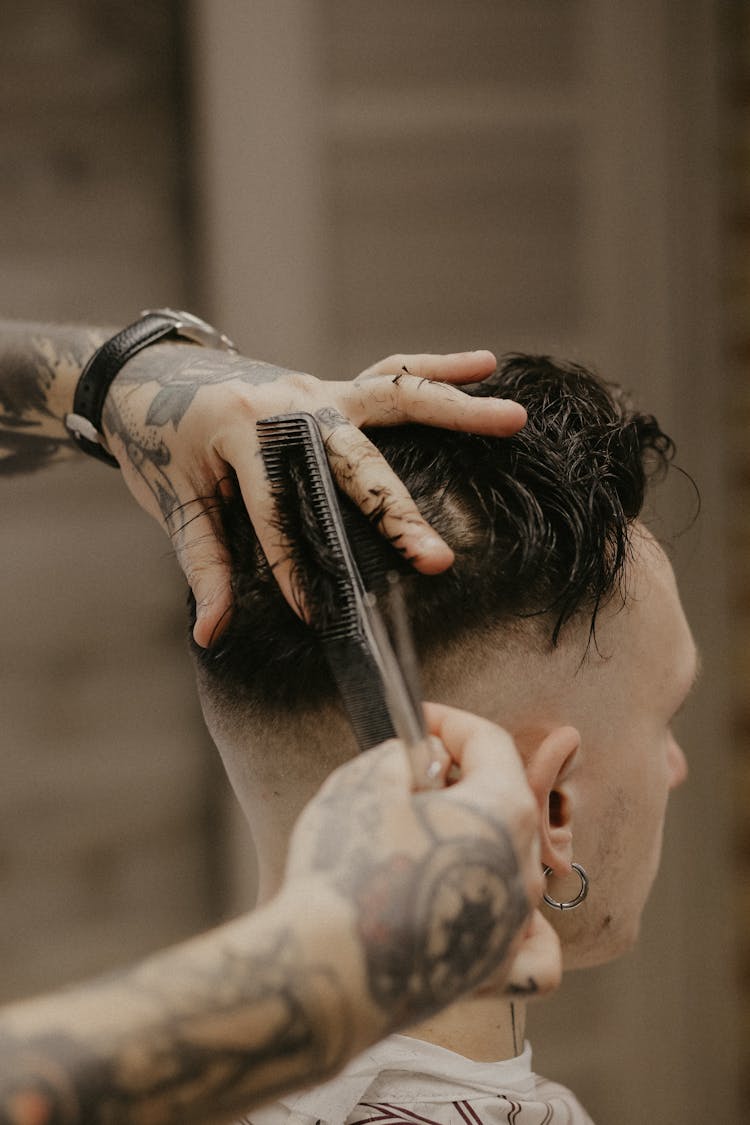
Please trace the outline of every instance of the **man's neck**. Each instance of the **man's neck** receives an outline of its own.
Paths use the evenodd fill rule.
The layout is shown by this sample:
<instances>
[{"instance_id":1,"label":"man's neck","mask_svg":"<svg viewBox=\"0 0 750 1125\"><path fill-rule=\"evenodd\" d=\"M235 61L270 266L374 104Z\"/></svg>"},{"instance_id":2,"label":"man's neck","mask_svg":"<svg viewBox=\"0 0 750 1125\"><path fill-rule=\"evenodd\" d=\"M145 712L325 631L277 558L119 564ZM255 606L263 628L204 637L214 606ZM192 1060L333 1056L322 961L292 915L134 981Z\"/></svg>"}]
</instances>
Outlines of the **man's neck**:
<instances>
[{"instance_id":1,"label":"man's neck","mask_svg":"<svg viewBox=\"0 0 750 1125\"><path fill-rule=\"evenodd\" d=\"M499 1061L517 1056L523 1051L526 1009L524 1000L510 1000L501 995L481 993L458 1001L442 1012L406 1030L405 1034L448 1049L475 1061L486 1062Z\"/></svg>"}]
</instances>

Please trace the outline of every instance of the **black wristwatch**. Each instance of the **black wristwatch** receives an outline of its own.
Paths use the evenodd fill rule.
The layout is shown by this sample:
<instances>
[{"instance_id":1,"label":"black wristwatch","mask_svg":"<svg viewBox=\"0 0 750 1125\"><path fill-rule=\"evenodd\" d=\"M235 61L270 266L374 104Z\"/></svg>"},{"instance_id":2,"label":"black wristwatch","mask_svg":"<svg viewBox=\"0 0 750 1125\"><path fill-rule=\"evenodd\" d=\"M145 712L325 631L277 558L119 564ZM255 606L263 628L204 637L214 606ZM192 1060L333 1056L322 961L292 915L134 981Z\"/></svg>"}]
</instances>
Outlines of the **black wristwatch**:
<instances>
[{"instance_id":1,"label":"black wristwatch","mask_svg":"<svg viewBox=\"0 0 750 1125\"><path fill-rule=\"evenodd\" d=\"M144 311L139 319L112 337L93 354L82 371L75 392L72 412L65 416L64 423L81 450L115 467L119 467L117 460L108 449L102 431L102 415L105 399L112 382L125 363L140 351L150 345L169 338L182 339L198 345L236 352L236 347L228 337L201 319L187 312L166 308Z\"/></svg>"}]
</instances>

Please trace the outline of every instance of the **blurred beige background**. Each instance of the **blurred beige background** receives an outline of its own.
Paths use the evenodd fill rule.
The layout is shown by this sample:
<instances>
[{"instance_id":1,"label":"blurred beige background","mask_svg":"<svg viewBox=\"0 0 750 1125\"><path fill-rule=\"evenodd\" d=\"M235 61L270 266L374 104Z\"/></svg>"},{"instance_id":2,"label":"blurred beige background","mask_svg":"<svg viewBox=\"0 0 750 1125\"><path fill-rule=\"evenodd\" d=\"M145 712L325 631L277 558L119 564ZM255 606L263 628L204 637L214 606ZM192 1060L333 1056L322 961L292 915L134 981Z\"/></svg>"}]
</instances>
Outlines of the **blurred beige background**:
<instances>
[{"instance_id":1,"label":"blurred beige background","mask_svg":"<svg viewBox=\"0 0 750 1125\"><path fill-rule=\"evenodd\" d=\"M571 979L556 999L531 1013L537 1069L573 1086L599 1125L739 1123L738 1092L749 1095L747 1037L750 1020L750 833L745 809L750 799L750 490L748 361L750 357L750 17L739 0L153 0L143 5L117 0L7 0L0 8L0 306L5 316L124 325L146 306L191 307L234 335L246 353L330 376L347 376L392 350L545 349L584 360L635 389L677 440L680 462L699 482L704 504L698 524L674 544L675 563L707 670L681 730L691 767L690 784L673 799L663 863L638 951L617 965ZM167 543L130 500L114 472L83 462L2 484L2 763L0 767L0 999L32 993L120 963L231 914L252 900L253 856L197 712L184 644L183 588ZM690 498L678 485L666 496L665 530L679 526Z\"/></svg>"}]
</instances>

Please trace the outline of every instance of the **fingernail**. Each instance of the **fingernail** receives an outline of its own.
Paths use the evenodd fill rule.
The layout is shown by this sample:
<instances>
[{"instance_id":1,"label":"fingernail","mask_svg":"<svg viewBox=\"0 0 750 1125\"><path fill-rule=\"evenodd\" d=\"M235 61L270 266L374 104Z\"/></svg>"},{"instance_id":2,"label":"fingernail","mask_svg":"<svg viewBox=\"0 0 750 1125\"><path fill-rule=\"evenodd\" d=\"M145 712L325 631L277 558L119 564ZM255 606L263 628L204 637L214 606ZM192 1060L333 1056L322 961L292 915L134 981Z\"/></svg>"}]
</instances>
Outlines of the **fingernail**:
<instances>
[{"instance_id":1,"label":"fingernail","mask_svg":"<svg viewBox=\"0 0 750 1125\"><path fill-rule=\"evenodd\" d=\"M218 619L214 619L214 615L205 610L198 610L196 614L196 620L193 632L194 641L201 647L208 649L214 647L230 623L232 610L232 606L227 606Z\"/></svg>"}]
</instances>

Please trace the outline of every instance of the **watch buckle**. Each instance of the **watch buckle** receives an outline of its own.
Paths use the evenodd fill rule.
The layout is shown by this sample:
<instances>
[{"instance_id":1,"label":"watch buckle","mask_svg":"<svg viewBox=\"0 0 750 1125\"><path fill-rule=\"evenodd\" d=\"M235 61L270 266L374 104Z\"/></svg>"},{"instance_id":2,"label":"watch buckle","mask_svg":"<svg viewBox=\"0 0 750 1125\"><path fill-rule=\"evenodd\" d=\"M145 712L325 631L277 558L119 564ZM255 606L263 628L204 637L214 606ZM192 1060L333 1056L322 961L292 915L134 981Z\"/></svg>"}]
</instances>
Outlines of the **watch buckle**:
<instances>
[{"instance_id":1,"label":"watch buckle","mask_svg":"<svg viewBox=\"0 0 750 1125\"><path fill-rule=\"evenodd\" d=\"M71 412L65 415L64 424L68 431L78 438L82 438L90 442L106 447L102 437L91 422L82 415Z\"/></svg>"},{"instance_id":2,"label":"watch buckle","mask_svg":"<svg viewBox=\"0 0 750 1125\"><path fill-rule=\"evenodd\" d=\"M173 320L175 329L178 335L202 346L236 353L237 349L233 342L228 336L198 317L184 311L167 308L142 310L141 316L156 315L167 317Z\"/></svg>"}]
</instances>

